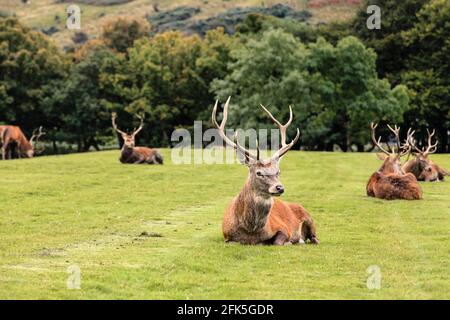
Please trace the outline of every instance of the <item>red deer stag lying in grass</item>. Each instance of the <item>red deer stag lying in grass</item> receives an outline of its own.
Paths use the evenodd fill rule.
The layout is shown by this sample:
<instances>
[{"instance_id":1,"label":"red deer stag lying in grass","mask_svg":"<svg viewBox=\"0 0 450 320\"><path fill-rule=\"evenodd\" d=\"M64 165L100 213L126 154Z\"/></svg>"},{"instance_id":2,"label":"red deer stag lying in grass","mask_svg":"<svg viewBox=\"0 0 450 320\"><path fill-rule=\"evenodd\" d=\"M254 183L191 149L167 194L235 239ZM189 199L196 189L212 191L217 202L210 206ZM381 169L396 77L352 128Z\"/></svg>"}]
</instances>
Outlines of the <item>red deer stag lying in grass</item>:
<instances>
[{"instance_id":1,"label":"red deer stag lying in grass","mask_svg":"<svg viewBox=\"0 0 450 320\"><path fill-rule=\"evenodd\" d=\"M2 156L3 160L10 159L14 157L15 152L18 158L25 157L31 158L35 155L43 151L43 149L36 149L36 145L40 137L46 133L42 131L42 126L37 130L34 131L32 136L30 140L28 140L22 131L19 126L5 125L0 127L0 141L2 145Z\"/></svg>"},{"instance_id":2,"label":"red deer stag lying in grass","mask_svg":"<svg viewBox=\"0 0 450 320\"><path fill-rule=\"evenodd\" d=\"M434 129L432 133L427 129L428 135L428 147L420 149L416 146L412 134L410 137L409 142L412 148L411 153L413 154L414 158L408 161L404 164L402 168L404 172L409 172L413 174L419 181L443 181L445 176L450 174L447 170L436 165L429 157L430 154L436 152L437 148L438 140L432 145L432 138L435 133Z\"/></svg>"},{"instance_id":3,"label":"red deer stag lying in grass","mask_svg":"<svg viewBox=\"0 0 450 320\"><path fill-rule=\"evenodd\" d=\"M298 128L296 138L287 145L286 140L286 130L292 121L292 111L290 107L290 120L283 126L265 107L261 105L264 110L280 129L282 146L270 159L260 159L260 152L258 147L256 156L250 152L237 142L227 137L224 131L226 123L230 99L229 97L224 106L222 123L218 124L216 117L218 103L217 100L212 115L212 121L224 141L245 157L245 163L249 169L247 181L239 194L231 202L225 212L223 223L223 234L226 242L239 242L243 244L273 244L278 245L302 243L309 239L314 245L319 243L312 218L302 206L298 204L284 202L276 198L284 192L284 188L279 179L280 174L279 161L293 146L299 138Z\"/></svg>"},{"instance_id":4,"label":"red deer stag lying in grass","mask_svg":"<svg viewBox=\"0 0 450 320\"><path fill-rule=\"evenodd\" d=\"M407 143L400 145L399 134L400 130L396 125L394 129L388 125L389 129L394 133L397 143L397 149L387 144L389 152L380 145L381 137L377 140L375 137L375 130L378 125L371 124L373 143L385 154L378 157L383 160L383 164L377 172L373 173L368 182L366 188L368 196L389 200L398 199L403 199L410 200L421 199L422 195L421 189L414 175L410 173L404 173L401 167L400 158L410 152L411 146ZM410 140L409 131L407 141Z\"/></svg>"},{"instance_id":5,"label":"red deer stag lying in grass","mask_svg":"<svg viewBox=\"0 0 450 320\"><path fill-rule=\"evenodd\" d=\"M121 150L121 155L119 159L121 163L132 164L163 164L163 157L157 150L145 147L135 147L135 138L138 133L142 130L144 118L143 115L137 115L140 120L140 126L130 134L124 132L118 129L116 123L117 114L113 112L112 117L112 123L114 130L120 134L123 140L123 146Z\"/></svg>"}]
</instances>

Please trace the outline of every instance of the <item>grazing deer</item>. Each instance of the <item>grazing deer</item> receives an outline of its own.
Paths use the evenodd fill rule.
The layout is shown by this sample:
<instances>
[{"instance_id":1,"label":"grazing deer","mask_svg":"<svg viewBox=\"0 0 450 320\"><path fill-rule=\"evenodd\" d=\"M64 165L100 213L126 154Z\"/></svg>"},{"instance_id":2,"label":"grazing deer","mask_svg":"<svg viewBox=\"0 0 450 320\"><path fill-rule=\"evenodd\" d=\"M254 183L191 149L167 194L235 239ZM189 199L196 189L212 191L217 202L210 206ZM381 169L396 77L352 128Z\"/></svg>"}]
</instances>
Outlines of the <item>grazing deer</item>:
<instances>
[{"instance_id":1,"label":"grazing deer","mask_svg":"<svg viewBox=\"0 0 450 320\"><path fill-rule=\"evenodd\" d=\"M292 121L292 110L290 106L290 120L283 126L264 106L260 105L280 129L282 146L270 159L260 159L260 152L258 147L256 157L236 141L227 137L224 131L227 119L230 97L224 105L223 118L220 126L216 119L218 101L216 101L212 115L212 121L222 139L244 157L244 162L249 168L248 178L240 193L232 200L225 212L223 223L223 234L226 242L239 242L243 244L273 244L277 245L303 243L308 239L315 244L319 243L312 218L300 204L286 203L276 198L284 192L284 188L280 181L280 174L279 163L281 158L292 148L299 138L299 132L297 128L297 135L288 145L286 141L286 130Z\"/></svg>"},{"instance_id":2,"label":"grazing deer","mask_svg":"<svg viewBox=\"0 0 450 320\"><path fill-rule=\"evenodd\" d=\"M28 140L22 131L19 126L5 125L0 127L0 141L2 144L2 156L3 160L12 159L15 150L19 158L24 157L32 158L35 155L41 153L44 149L37 149L36 146L38 141L41 136L45 135L45 132L42 131L42 126L37 130L34 131L32 136L30 140Z\"/></svg>"},{"instance_id":3,"label":"grazing deer","mask_svg":"<svg viewBox=\"0 0 450 320\"><path fill-rule=\"evenodd\" d=\"M407 143L400 145L399 134L400 128L396 126L393 128L388 125L388 127L395 136L397 144L397 149L387 144L389 151L388 151L381 146L381 137L377 140L375 137L375 130L377 126L373 122L371 125L372 134L371 134L374 145L378 147L384 154L379 154L379 158L384 162L377 172L373 173L368 182L366 187L367 195L378 198L387 200L402 199L410 200L421 199L422 195L422 192L415 176L409 172L405 174L401 167L400 158L410 152L411 146ZM407 141L409 141L411 132L409 130Z\"/></svg>"},{"instance_id":4,"label":"grazing deer","mask_svg":"<svg viewBox=\"0 0 450 320\"><path fill-rule=\"evenodd\" d=\"M163 164L163 157L157 150L145 147L135 147L135 138L137 134L143 129L144 115L136 115L140 119L140 123L139 127L130 134L129 134L118 129L116 122L117 114L112 112L112 125L115 131L119 133L123 140L123 146L121 150L121 155L119 159L121 163L130 164Z\"/></svg>"},{"instance_id":5,"label":"grazing deer","mask_svg":"<svg viewBox=\"0 0 450 320\"><path fill-rule=\"evenodd\" d=\"M435 134L435 130L431 133L427 128L428 138L428 146L420 149L416 146L415 141L412 134L408 142L411 144L411 154L415 157L404 164L402 168L404 172L409 172L413 174L419 181L443 181L445 176L450 174L447 170L436 165L429 157L430 154L436 152L437 148L438 140L432 145L432 138Z\"/></svg>"}]
</instances>

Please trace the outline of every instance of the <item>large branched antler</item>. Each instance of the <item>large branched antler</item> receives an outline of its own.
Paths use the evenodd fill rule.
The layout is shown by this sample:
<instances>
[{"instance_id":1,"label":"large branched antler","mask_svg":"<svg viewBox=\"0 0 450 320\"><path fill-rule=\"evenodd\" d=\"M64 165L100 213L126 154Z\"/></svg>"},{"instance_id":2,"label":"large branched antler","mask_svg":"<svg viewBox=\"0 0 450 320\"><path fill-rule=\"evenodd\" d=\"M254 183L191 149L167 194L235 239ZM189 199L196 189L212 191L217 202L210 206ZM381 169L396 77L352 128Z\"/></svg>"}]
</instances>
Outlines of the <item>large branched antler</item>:
<instances>
[{"instance_id":1,"label":"large branched antler","mask_svg":"<svg viewBox=\"0 0 450 320\"><path fill-rule=\"evenodd\" d=\"M140 124L138 128L133 131L130 135L131 136L134 138L142 129L144 125L144 114L142 113L140 114L136 114L136 115L140 120ZM112 125L115 131L122 135L128 135L128 134L118 128L116 122L117 117L117 113L115 112L114 112L110 115L112 115Z\"/></svg>"},{"instance_id":2,"label":"large branched antler","mask_svg":"<svg viewBox=\"0 0 450 320\"><path fill-rule=\"evenodd\" d=\"M281 148L270 158L276 160L280 158L292 148L298 140L300 135L299 129L297 127L297 133L295 138L288 144L286 143L287 129L290 125L292 123L293 117L292 107L290 105L289 107L290 115L289 119L287 123L283 125L269 112L267 108L265 108L261 103L260 105L263 109L269 116L272 120L279 128L281 136Z\"/></svg>"},{"instance_id":3,"label":"large branched antler","mask_svg":"<svg viewBox=\"0 0 450 320\"><path fill-rule=\"evenodd\" d=\"M393 155L397 154L401 157L405 155L410 152L411 146L409 142L410 138L411 132L412 131L408 130L407 138L404 144L401 144L399 134L400 136L400 128L396 124L393 129L389 124L387 125L390 131L394 134L396 141L396 148L391 146L387 141L386 144L389 150L382 147L381 142L381 136L376 140L375 130L379 126L373 122L371 124L371 135L374 145L378 147L382 152L388 155Z\"/></svg>"},{"instance_id":4,"label":"large branched antler","mask_svg":"<svg viewBox=\"0 0 450 320\"><path fill-rule=\"evenodd\" d=\"M409 143L411 146L415 151L423 156L427 156L432 153L436 152L438 143L437 139L433 145L432 142L432 138L435 134L435 130L432 130L434 131L430 133L430 132L427 128L428 138L428 145L426 148L425 146L421 149L417 147L416 142L413 136L411 135Z\"/></svg>"},{"instance_id":5,"label":"large branched antler","mask_svg":"<svg viewBox=\"0 0 450 320\"><path fill-rule=\"evenodd\" d=\"M372 140L375 146L379 148L381 151L387 155L390 155L390 152L385 149L381 146L381 135L377 140L376 138L375 131L378 126L378 124L375 124L373 121L371 124L371 134Z\"/></svg>"},{"instance_id":6,"label":"large branched antler","mask_svg":"<svg viewBox=\"0 0 450 320\"><path fill-rule=\"evenodd\" d=\"M130 134L134 137L141 131L144 125L144 113L140 113L142 114L136 114L136 115L140 120L140 124L138 128L134 130L132 134Z\"/></svg>"},{"instance_id":7,"label":"large branched antler","mask_svg":"<svg viewBox=\"0 0 450 320\"><path fill-rule=\"evenodd\" d=\"M214 125L218 130L220 136L227 144L243 154L249 160L259 161L259 147L257 153L257 157L252 154L245 148L238 143L229 138L225 133L225 127L228 115L228 110L229 104L231 97L229 97L226 102L224 106L223 115L222 120L220 126L218 123L216 118L218 103L217 99L212 113L212 121ZM237 131L233 139L236 140L237 136Z\"/></svg>"},{"instance_id":8,"label":"large branched antler","mask_svg":"<svg viewBox=\"0 0 450 320\"><path fill-rule=\"evenodd\" d=\"M407 132L407 136L404 143L401 146L402 151L403 149L402 155L408 154L407 161L408 161L411 154L414 143L414 139L413 137L415 132L416 131L411 129L413 128L409 128Z\"/></svg>"},{"instance_id":9,"label":"large branched antler","mask_svg":"<svg viewBox=\"0 0 450 320\"><path fill-rule=\"evenodd\" d=\"M218 130L219 134L226 143L245 155L249 160L254 160L258 161L260 158L260 152L258 142L256 139L257 152L256 156L250 153L247 149L242 146L236 141L237 133L235 134L234 141L225 135L225 127L228 115L228 108L231 97L229 97L226 102L224 108L222 121L220 126L216 119L216 115L217 111L218 101L216 101L213 111L212 116L212 121L214 125ZM290 117L287 123L283 125L261 104L261 106L263 109L275 123L279 128L281 135L281 148L275 152L270 159L273 160L278 160L292 148L298 140L300 135L299 129L297 129L297 135L290 143L286 143L286 133L287 129L292 122L293 118L292 108L289 106L290 113Z\"/></svg>"},{"instance_id":10,"label":"large branched antler","mask_svg":"<svg viewBox=\"0 0 450 320\"><path fill-rule=\"evenodd\" d=\"M119 129L118 128L116 122L117 116L117 114L118 113L114 112L111 114L112 118L112 125L115 131L122 135L127 135L127 134Z\"/></svg>"},{"instance_id":11,"label":"large branched antler","mask_svg":"<svg viewBox=\"0 0 450 320\"><path fill-rule=\"evenodd\" d=\"M435 144L432 144L432 137L433 137L435 133L435 128L431 134L427 128L428 138L428 144L427 148L423 153L424 156L426 156L429 154L435 153L437 150L438 141L436 140Z\"/></svg>"},{"instance_id":12,"label":"large branched antler","mask_svg":"<svg viewBox=\"0 0 450 320\"><path fill-rule=\"evenodd\" d=\"M30 139L30 144L34 146L36 145L40 137L46 134L46 132L43 132L43 127L41 126L38 128L40 129L34 130L32 137Z\"/></svg>"},{"instance_id":13,"label":"large branched antler","mask_svg":"<svg viewBox=\"0 0 450 320\"><path fill-rule=\"evenodd\" d=\"M389 148L392 153L400 153L401 147L400 142L400 138L399 136L400 132L400 128L396 125L395 124L393 129L388 123L387 126L392 133L394 134L396 143L397 150L396 150L387 143L388 148Z\"/></svg>"}]
</instances>

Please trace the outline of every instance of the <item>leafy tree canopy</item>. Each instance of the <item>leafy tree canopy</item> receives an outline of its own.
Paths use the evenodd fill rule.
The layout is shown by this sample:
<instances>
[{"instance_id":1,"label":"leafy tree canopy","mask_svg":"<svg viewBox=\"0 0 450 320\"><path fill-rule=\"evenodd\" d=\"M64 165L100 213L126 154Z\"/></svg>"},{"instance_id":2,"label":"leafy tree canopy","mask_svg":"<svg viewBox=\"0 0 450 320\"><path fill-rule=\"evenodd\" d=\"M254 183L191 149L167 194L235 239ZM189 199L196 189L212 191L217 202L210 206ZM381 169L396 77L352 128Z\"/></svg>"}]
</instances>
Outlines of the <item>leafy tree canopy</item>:
<instances>
[{"instance_id":1,"label":"leafy tree canopy","mask_svg":"<svg viewBox=\"0 0 450 320\"><path fill-rule=\"evenodd\" d=\"M251 40L241 49L234 52L233 57L236 61L229 66L230 72L224 79L212 81L212 89L222 101L231 94L234 106L232 118L237 126L246 127L258 127L261 122L267 121L259 107L260 102L264 104L280 117L288 118L288 106L292 104L296 116L291 134L296 126L302 129L302 145L310 149L323 149L332 150L335 144L346 152L353 144L361 151L369 140L369 125L371 121L387 121L398 122L402 120L402 114L408 107L408 96L405 86L397 86L392 90L388 81L378 79L375 68L376 55L371 49L367 49L359 40L353 37L341 39L335 47L320 37L316 42L306 46L291 35L281 30L271 30L264 33L260 41Z\"/></svg>"},{"instance_id":2,"label":"leafy tree canopy","mask_svg":"<svg viewBox=\"0 0 450 320\"><path fill-rule=\"evenodd\" d=\"M400 82L399 73L405 69L404 61L406 56L410 54L410 49L405 44L402 32L408 30L413 27L418 20L417 13L429 0L405 0L401 1L391 0L364 0L353 24L353 28L354 34L364 42L368 46L373 48L376 52L378 56L377 63L377 69L381 77L387 77L396 84ZM367 7L371 5L377 5L381 10L381 29L368 29L366 23L368 16Z\"/></svg>"},{"instance_id":3,"label":"leafy tree canopy","mask_svg":"<svg viewBox=\"0 0 450 320\"><path fill-rule=\"evenodd\" d=\"M103 30L100 38L102 39L105 45L119 52L126 52L128 48L132 47L135 40L143 37L148 35L150 31L150 26L145 19L139 19L126 17L122 17L116 19L107 21L103 26Z\"/></svg>"},{"instance_id":4,"label":"leafy tree canopy","mask_svg":"<svg viewBox=\"0 0 450 320\"><path fill-rule=\"evenodd\" d=\"M28 135L35 128L41 125L51 126L54 119L53 111L41 107L42 101L52 93L54 83L66 76L68 60L58 52L57 48L41 33L32 31L20 24L15 17L0 18L0 121L10 124L19 124Z\"/></svg>"},{"instance_id":5,"label":"leafy tree canopy","mask_svg":"<svg viewBox=\"0 0 450 320\"><path fill-rule=\"evenodd\" d=\"M426 128L436 129L439 142L439 151L444 152L450 150L450 140L448 136L448 131L450 127L450 99L449 95L450 89L450 65L449 61L450 53L450 2L443 0L434 0L424 6L417 15L419 21L410 29L401 34L406 46L411 53L405 61L407 68L401 75L402 80L410 89L413 109L406 114L407 125L417 128L419 139L424 141L426 137Z\"/></svg>"}]
</instances>

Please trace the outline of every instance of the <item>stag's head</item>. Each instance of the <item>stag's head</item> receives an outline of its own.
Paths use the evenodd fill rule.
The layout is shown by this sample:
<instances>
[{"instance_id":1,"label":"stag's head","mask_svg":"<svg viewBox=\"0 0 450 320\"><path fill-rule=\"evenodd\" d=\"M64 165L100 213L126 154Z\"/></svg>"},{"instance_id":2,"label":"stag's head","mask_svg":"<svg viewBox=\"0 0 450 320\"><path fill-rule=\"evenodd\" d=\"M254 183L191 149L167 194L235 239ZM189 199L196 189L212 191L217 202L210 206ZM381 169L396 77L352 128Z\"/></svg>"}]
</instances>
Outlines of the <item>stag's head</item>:
<instances>
[{"instance_id":1,"label":"stag's head","mask_svg":"<svg viewBox=\"0 0 450 320\"><path fill-rule=\"evenodd\" d=\"M435 133L435 129L431 134L427 128L428 138L428 144L420 149L416 146L416 142L412 135L408 141L411 147L411 149L416 161L416 169L418 174L417 179L423 181L435 181L439 179L439 168L429 159L429 155L436 152L437 148L438 140L432 145L432 138Z\"/></svg>"},{"instance_id":2,"label":"stag's head","mask_svg":"<svg viewBox=\"0 0 450 320\"><path fill-rule=\"evenodd\" d=\"M144 115L143 114L139 114L135 115L140 119L140 124L138 128L136 129L130 134L120 130L117 126L116 123L117 115L114 111L114 113L112 113L112 125L115 131L119 133L123 139L124 145L125 148L129 148L131 149L135 147L135 138L138 133L142 130L143 126L144 119Z\"/></svg>"},{"instance_id":3,"label":"stag's head","mask_svg":"<svg viewBox=\"0 0 450 320\"><path fill-rule=\"evenodd\" d=\"M212 121L222 138L229 146L233 147L244 160L243 162L248 166L249 170L248 182L254 191L259 195L267 197L274 196L279 196L284 192L284 188L280 180L280 170L279 166L280 160L294 145L298 140L300 134L298 128L296 137L288 144L286 142L286 131L293 119L292 109L290 106L290 117L288 122L283 125L262 105L261 106L263 109L279 128L281 135L281 148L274 153L269 159L261 159L257 140L256 155L252 153L237 141L237 132L232 140L225 134L225 127L227 119L229 102L231 97L229 97L224 106L223 117L220 126L216 119L218 100L215 104L212 115Z\"/></svg>"},{"instance_id":4,"label":"stag's head","mask_svg":"<svg viewBox=\"0 0 450 320\"><path fill-rule=\"evenodd\" d=\"M46 134L47 133L43 132L43 128L42 126L38 129L34 130L33 134L29 141L31 146L31 149L26 150L25 154L28 158L32 158L34 155L42 153L44 150L44 148L37 148L37 144L39 140L40 137Z\"/></svg>"},{"instance_id":5,"label":"stag's head","mask_svg":"<svg viewBox=\"0 0 450 320\"><path fill-rule=\"evenodd\" d=\"M377 140L376 137L375 131L378 125L371 122L371 134L372 140L375 146L379 148L382 153L377 154L379 158L383 161L383 164L379 170L380 171L386 174L391 173L400 174L404 174L401 165L401 157L409 153L412 148L408 142L411 135L415 132L408 131L408 136L405 143L401 145L399 136L400 128L395 125L393 129L389 124L388 126L389 130L393 133L395 137L396 145L392 147L387 141L386 144L388 149L385 149L381 144L381 135Z\"/></svg>"}]
</instances>

